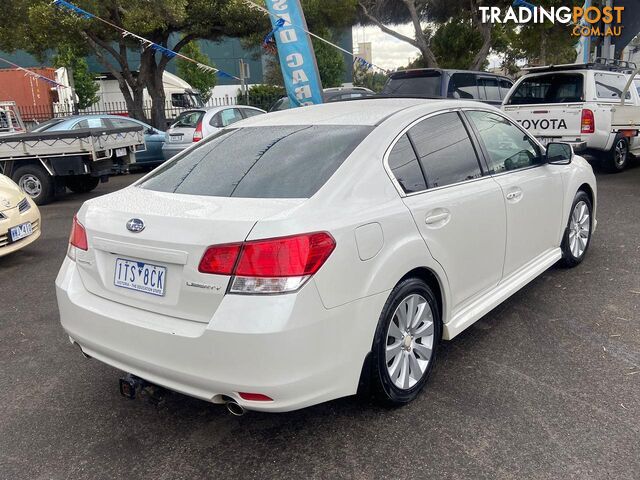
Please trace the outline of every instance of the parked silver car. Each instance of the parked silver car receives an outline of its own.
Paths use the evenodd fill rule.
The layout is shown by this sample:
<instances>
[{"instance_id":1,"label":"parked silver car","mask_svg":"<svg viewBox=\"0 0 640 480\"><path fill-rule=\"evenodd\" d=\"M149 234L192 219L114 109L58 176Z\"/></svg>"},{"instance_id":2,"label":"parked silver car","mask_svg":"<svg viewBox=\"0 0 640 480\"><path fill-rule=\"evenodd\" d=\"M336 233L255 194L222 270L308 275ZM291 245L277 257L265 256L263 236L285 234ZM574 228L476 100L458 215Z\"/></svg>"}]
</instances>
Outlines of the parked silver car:
<instances>
[{"instance_id":1,"label":"parked silver car","mask_svg":"<svg viewBox=\"0 0 640 480\"><path fill-rule=\"evenodd\" d=\"M265 111L254 107L239 105L233 106L222 106L193 109L182 112L166 132L166 140L162 150L165 159L169 159L193 144L229 125L246 118L266 113Z\"/></svg>"}]
</instances>

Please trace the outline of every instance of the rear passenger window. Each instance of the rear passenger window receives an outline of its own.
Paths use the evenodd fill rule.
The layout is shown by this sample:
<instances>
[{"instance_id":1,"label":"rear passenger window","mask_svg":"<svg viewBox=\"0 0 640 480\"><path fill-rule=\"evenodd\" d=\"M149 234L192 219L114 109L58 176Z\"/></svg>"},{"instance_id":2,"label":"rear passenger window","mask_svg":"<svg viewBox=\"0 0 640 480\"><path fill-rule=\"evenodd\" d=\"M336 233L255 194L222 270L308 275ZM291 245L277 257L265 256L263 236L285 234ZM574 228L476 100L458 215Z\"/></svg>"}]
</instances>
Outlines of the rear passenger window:
<instances>
[{"instance_id":1,"label":"rear passenger window","mask_svg":"<svg viewBox=\"0 0 640 480\"><path fill-rule=\"evenodd\" d=\"M405 193L412 193L422 191L426 189L426 185L424 177L412 146L406 134L405 133L399 140L392 149L388 159L389 167L394 176L403 189Z\"/></svg>"},{"instance_id":2,"label":"rear passenger window","mask_svg":"<svg viewBox=\"0 0 640 480\"><path fill-rule=\"evenodd\" d=\"M477 99L479 97L476 79L476 74L456 73L451 76L448 88L448 98L465 99Z\"/></svg>"},{"instance_id":3,"label":"rear passenger window","mask_svg":"<svg viewBox=\"0 0 640 480\"><path fill-rule=\"evenodd\" d=\"M477 178L482 176L475 150L466 129L457 113L451 112L429 118L417 124L409 130L409 135L416 148L422 168L425 174L428 188L440 187Z\"/></svg>"},{"instance_id":4,"label":"rear passenger window","mask_svg":"<svg viewBox=\"0 0 640 480\"><path fill-rule=\"evenodd\" d=\"M626 86L627 80L624 75L616 75L600 73L596 73L595 76L596 94L599 99L620 99L622 92ZM631 98L630 92L628 91L625 97L627 99Z\"/></svg>"},{"instance_id":5,"label":"rear passenger window","mask_svg":"<svg viewBox=\"0 0 640 480\"><path fill-rule=\"evenodd\" d=\"M503 99L504 99L511 88L512 88L513 84L512 82L505 80L500 80L499 83L499 87L502 100Z\"/></svg>"},{"instance_id":6,"label":"rear passenger window","mask_svg":"<svg viewBox=\"0 0 640 480\"><path fill-rule=\"evenodd\" d=\"M497 79L493 78L478 78L478 84L480 92L480 98L484 99L488 101L493 101L500 102L500 96Z\"/></svg>"}]
</instances>

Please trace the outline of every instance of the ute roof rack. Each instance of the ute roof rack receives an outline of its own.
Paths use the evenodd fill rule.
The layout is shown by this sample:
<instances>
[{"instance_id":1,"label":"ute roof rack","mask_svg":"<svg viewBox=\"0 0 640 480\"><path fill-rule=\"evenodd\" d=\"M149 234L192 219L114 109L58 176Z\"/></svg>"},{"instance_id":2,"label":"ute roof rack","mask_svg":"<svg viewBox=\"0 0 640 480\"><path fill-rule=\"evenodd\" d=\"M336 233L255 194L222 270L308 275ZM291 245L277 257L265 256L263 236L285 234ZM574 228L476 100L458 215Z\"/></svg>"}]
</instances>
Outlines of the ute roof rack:
<instances>
[{"instance_id":1,"label":"ute roof rack","mask_svg":"<svg viewBox=\"0 0 640 480\"><path fill-rule=\"evenodd\" d=\"M524 71L532 73L537 73L572 70L583 70L587 69L592 70L600 70L624 73L631 74L637 68L635 63L626 61L609 59L597 57L594 62L578 64L572 64L552 65L536 67L523 68Z\"/></svg>"}]
</instances>

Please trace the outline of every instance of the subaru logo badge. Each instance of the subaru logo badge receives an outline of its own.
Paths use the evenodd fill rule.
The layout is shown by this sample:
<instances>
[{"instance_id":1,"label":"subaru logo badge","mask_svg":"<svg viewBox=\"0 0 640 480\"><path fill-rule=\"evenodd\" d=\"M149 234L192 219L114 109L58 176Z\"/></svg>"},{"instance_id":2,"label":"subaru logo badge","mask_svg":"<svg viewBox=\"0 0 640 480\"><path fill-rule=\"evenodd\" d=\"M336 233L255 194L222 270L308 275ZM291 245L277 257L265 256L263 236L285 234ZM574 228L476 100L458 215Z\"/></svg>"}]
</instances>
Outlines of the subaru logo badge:
<instances>
[{"instance_id":1,"label":"subaru logo badge","mask_svg":"<svg viewBox=\"0 0 640 480\"><path fill-rule=\"evenodd\" d=\"M126 228L130 231L134 233L138 233L144 230L145 226L143 221L141 219L133 218L126 223Z\"/></svg>"}]
</instances>

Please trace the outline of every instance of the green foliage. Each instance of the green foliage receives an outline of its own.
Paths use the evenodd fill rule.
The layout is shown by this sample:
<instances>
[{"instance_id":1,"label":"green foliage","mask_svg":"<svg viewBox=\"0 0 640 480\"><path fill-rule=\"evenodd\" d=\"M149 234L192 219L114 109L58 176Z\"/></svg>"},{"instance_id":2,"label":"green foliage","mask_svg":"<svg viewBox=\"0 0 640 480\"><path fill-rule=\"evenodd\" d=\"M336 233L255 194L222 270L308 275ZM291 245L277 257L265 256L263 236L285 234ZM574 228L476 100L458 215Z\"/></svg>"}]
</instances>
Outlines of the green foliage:
<instances>
[{"instance_id":1,"label":"green foliage","mask_svg":"<svg viewBox=\"0 0 640 480\"><path fill-rule=\"evenodd\" d=\"M239 92L237 96L237 103L243 105L249 105L267 110L278 100L286 95L286 91L283 87L276 85L268 85L255 85L249 88L248 94L248 98L246 98Z\"/></svg>"},{"instance_id":2,"label":"green foliage","mask_svg":"<svg viewBox=\"0 0 640 480\"><path fill-rule=\"evenodd\" d=\"M333 47L317 39L313 39L313 47L323 88L337 87L342 85L344 73L345 65L343 54ZM324 29L317 34L332 42L332 34L328 29Z\"/></svg>"},{"instance_id":3,"label":"green foliage","mask_svg":"<svg viewBox=\"0 0 640 480\"><path fill-rule=\"evenodd\" d=\"M202 100L206 103L211 98L211 91L217 83L217 78L215 74L201 70L193 63L179 58L177 61L177 71L179 76L200 92ZM181 51L186 56L206 65L214 66L208 56L202 52L196 42L188 43Z\"/></svg>"},{"instance_id":4,"label":"green foliage","mask_svg":"<svg viewBox=\"0 0 640 480\"><path fill-rule=\"evenodd\" d=\"M483 42L482 36L474 26L470 19L462 17L457 17L448 21L437 29L431 40L431 46L434 54L438 62L439 67L444 68L467 69L473 62L475 56L482 46Z\"/></svg>"},{"instance_id":5,"label":"green foliage","mask_svg":"<svg viewBox=\"0 0 640 480\"><path fill-rule=\"evenodd\" d=\"M344 56L336 49L319 40L312 38L312 42L320 76L323 88L337 87L342 85L345 66ZM278 55L268 57L264 70L264 80L266 84L284 86ZM322 31L321 36L326 39L331 41L332 35L328 29Z\"/></svg>"},{"instance_id":6,"label":"green foliage","mask_svg":"<svg viewBox=\"0 0 640 480\"><path fill-rule=\"evenodd\" d=\"M100 87L93 77L89 70L87 62L82 54L72 47L68 46L61 46L53 59L53 63L57 68L64 67L69 71L70 75L72 75L75 92L78 98L78 108L83 109L87 108L99 101L98 91Z\"/></svg>"},{"instance_id":7,"label":"green foliage","mask_svg":"<svg viewBox=\"0 0 640 480\"><path fill-rule=\"evenodd\" d=\"M368 70L368 71L358 64L357 63L354 72L354 85L367 88L377 93L381 92L387 80L387 75L384 74L378 71Z\"/></svg>"}]
</instances>

